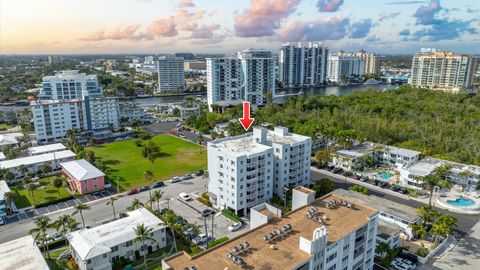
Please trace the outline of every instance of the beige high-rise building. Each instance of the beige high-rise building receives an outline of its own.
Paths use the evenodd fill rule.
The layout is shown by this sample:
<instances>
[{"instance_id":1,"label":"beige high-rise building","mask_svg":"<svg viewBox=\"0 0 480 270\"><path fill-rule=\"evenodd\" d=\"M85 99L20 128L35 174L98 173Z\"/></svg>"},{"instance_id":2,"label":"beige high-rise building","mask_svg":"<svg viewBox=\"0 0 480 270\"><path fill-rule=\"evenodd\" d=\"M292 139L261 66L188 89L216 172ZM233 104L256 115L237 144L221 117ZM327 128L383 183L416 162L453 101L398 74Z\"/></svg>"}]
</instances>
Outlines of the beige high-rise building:
<instances>
[{"instance_id":1,"label":"beige high-rise building","mask_svg":"<svg viewBox=\"0 0 480 270\"><path fill-rule=\"evenodd\" d=\"M458 92L465 89L469 89L472 87L473 77L479 63L478 58L470 56L470 55L458 54L448 51L437 51L434 49L424 49L413 57L412 66L412 73L409 83L414 86L426 87L454 92Z\"/></svg>"},{"instance_id":2,"label":"beige high-rise building","mask_svg":"<svg viewBox=\"0 0 480 270\"><path fill-rule=\"evenodd\" d=\"M362 50L354 54L358 57L358 58L364 60L364 74L379 74L380 72L380 60L378 56L374 53L367 53L366 51Z\"/></svg>"}]
</instances>

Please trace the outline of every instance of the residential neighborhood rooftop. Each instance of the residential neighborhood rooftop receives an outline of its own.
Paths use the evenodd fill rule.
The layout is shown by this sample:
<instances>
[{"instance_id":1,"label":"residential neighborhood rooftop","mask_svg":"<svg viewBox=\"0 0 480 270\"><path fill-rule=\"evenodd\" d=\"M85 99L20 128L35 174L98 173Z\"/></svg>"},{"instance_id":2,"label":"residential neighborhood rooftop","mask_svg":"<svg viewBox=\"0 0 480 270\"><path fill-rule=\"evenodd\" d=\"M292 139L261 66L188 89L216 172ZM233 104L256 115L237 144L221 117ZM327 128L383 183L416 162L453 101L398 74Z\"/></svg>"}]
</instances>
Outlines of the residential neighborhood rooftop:
<instances>
[{"instance_id":1,"label":"residential neighborhood rooftop","mask_svg":"<svg viewBox=\"0 0 480 270\"><path fill-rule=\"evenodd\" d=\"M326 208L326 203L334 199L350 200L333 194L329 194L308 205L295 210L280 218L273 215L267 224L260 226L215 247L192 257L183 251L163 260L169 266L163 269L175 269L182 270L186 267L195 266L199 269L223 270L228 269L240 269L240 267L230 260L227 255L234 247L247 241L252 249L241 256L246 262L246 269L294 269L309 259L311 255L303 250L299 249L301 237L312 240L314 230L321 226L316 222L306 218L306 214L311 207L317 207L319 215L327 218L324 222L328 233L327 240L330 244L342 238L348 234L360 228L369 222L370 218L376 214L377 210L361 204L356 204L351 208L340 206ZM274 242L275 249L270 248L272 244L263 240L263 236L287 224L292 224L292 231L285 237Z\"/></svg>"},{"instance_id":2,"label":"residential neighborhood rooftop","mask_svg":"<svg viewBox=\"0 0 480 270\"><path fill-rule=\"evenodd\" d=\"M50 270L40 251L38 247L34 244L34 240L32 236L28 235L2 244L0 244L0 269L5 270Z\"/></svg>"},{"instance_id":3,"label":"residential neighborhood rooftop","mask_svg":"<svg viewBox=\"0 0 480 270\"><path fill-rule=\"evenodd\" d=\"M145 208L141 208L127 213L128 216L90 229L84 229L67 234L67 240L69 241L70 245L83 260L87 260L110 251L110 248L134 239L136 238L135 228L140 224L144 224L144 226L152 229L155 231L165 226L162 220L161 220Z\"/></svg>"},{"instance_id":4,"label":"residential neighborhood rooftop","mask_svg":"<svg viewBox=\"0 0 480 270\"><path fill-rule=\"evenodd\" d=\"M420 155L421 153L421 152L413 150L403 148L392 146L386 146L386 150L383 152L389 152L387 153L398 155L396 156L413 157Z\"/></svg>"},{"instance_id":5,"label":"residential neighborhood rooftop","mask_svg":"<svg viewBox=\"0 0 480 270\"><path fill-rule=\"evenodd\" d=\"M8 185L5 180L0 180L0 201L3 201L4 199L5 192L6 193L11 191L9 187L8 186Z\"/></svg>"},{"instance_id":6,"label":"residential neighborhood rooftop","mask_svg":"<svg viewBox=\"0 0 480 270\"><path fill-rule=\"evenodd\" d=\"M347 198L356 202L374 207L380 211L388 214L405 220L411 222L415 222L418 218L417 210L415 208L372 195L367 195L354 191L347 190L341 189L337 189L331 193Z\"/></svg>"},{"instance_id":7,"label":"residential neighborhood rooftop","mask_svg":"<svg viewBox=\"0 0 480 270\"><path fill-rule=\"evenodd\" d=\"M364 143L356 144L349 148L337 151L336 153L340 155L352 158L360 157L368 154L372 152L377 144L370 142L362 142Z\"/></svg>"},{"instance_id":8,"label":"residential neighborhood rooftop","mask_svg":"<svg viewBox=\"0 0 480 270\"><path fill-rule=\"evenodd\" d=\"M24 165L30 165L50 161L66 158L72 158L76 156L76 154L69 150L65 150L63 151L56 152L52 153L49 153L33 156L24 157L15 159L7 160L0 162L0 168L3 169L15 168L23 164Z\"/></svg>"},{"instance_id":9,"label":"residential neighborhood rooftop","mask_svg":"<svg viewBox=\"0 0 480 270\"><path fill-rule=\"evenodd\" d=\"M305 136L288 132L288 128L279 127L275 127L273 131L272 130L268 130L267 135L267 140L273 142L287 144L292 144L304 142L306 139L310 139L310 137Z\"/></svg>"},{"instance_id":10,"label":"residential neighborhood rooftop","mask_svg":"<svg viewBox=\"0 0 480 270\"><path fill-rule=\"evenodd\" d=\"M84 159L80 159L62 163L60 165L65 171L77 180L80 181L105 176L105 174L90 163Z\"/></svg>"},{"instance_id":11,"label":"residential neighborhood rooftop","mask_svg":"<svg viewBox=\"0 0 480 270\"><path fill-rule=\"evenodd\" d=\"M378 223L377 234L377 236L385 240L387 240L391 237L397 235L402 232L402 229L399 227L389 223L384 222L380 220Z\"/></svg>"},{"instance_id":12,"label":"residential neighborhood rooftop","mask_svg":"<svg viewBox=\"0 0 480 270\"><path fill-rule=\"evenodd\" d=\"M414 174L417 176L425 176L433 173L435 169L443 165L451 166L451 171L461 172L462 171L469 171L476 174L480 174L480 166L470 165L454 162L443 160L431 157L426 157L413 164L408 168L410 173Z\"/></svg>"},{"instance_id":13,"label":"residential neighborhood rooftop","mask_svg":"<svg viewBox=\"0 0 480 270\"><path fill-rule=\"evenodd\" d=\"M2 152L0 152L0 161L7 159L6 158L5 154Z\"/></svg>"},{"instance_id":14,"label":"residential neighborhood rooftop","mask_svg":"<svg viewBox=\"0 0 480 270\"><path fill-rule=\"evenodd\" d=\"M7 133L3 134L0 134L0 146L10 145L14 144L18 144L18 140L17 139L18 137L22 137L24 135L21 133Z\"/></svg>"},{"instance_id":15,"label":"residential neighborhood rooftop","mask_svg":"<svg viewBox=\"0 0 480 270\"><path fill-rule=\"evenodd\" d=\"M243 155L249 155L262 152L270 149L272 147L261 144L254 142L253 139L252 133L246 133L246 134L238 136L219 139L215 140L212 142L208 142L208 145L220 149L224 152L240 156Z\"/></svg>"},{"instance_id":16,"label":"residential neighborhood rooftop","mask_svg":"<svg viewBox=\"0 0 480 270\"><path fill-rule=\"evenodd\" d=\"M46 153L59 151L66 150L67 148L67 147L60 143L57 143L53 144L45 145L27 148L30 155L36 155Z\"/></svg>"}]
</instances>

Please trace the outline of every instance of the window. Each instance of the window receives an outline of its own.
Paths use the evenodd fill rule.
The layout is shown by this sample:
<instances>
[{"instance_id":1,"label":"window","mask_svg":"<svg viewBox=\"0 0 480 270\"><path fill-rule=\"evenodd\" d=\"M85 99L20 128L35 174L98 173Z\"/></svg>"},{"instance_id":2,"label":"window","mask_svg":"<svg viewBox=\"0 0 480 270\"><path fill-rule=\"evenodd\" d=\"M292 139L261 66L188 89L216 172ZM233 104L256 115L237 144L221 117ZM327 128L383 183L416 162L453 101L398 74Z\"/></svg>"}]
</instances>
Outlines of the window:
<instances>
[{"instance_id":1,"label":"window","mask_svg":"<svg viewBox=\"0 0 480 270\"><path fill-rule=\"evenodd\" d=\"M336 264L332 265L332 266L328 268L328 270L332 270L336 269Z\"/></svg>"},{"instance_id":2,"label":"window","mask_svg":"<svg viewBox=\"0 0 480 270\"><path fill-rule=\"evenodd\" d=\"M118 246L114 246L113 248L112 246L112 252L114 252L118 251Z\"/></svg>"},{"instance_id":3,"label":"window","mask_svg":"<svg viewBox=\"0 0 480 270\"><path fill-rule=\"evenodd\" d=\"M107 258L108 256L108 254L103 254L103 258Z\"/></svg>"},{"instance_id":4,"label":"window","mask_svg":"<svg viewBox=\"0 0 480 270\"><path fill-rule=\"evenodd\" d=\"M126 243L126 247L128 247L132 246L132 241L127 241Z\"/></svg>"},{"instance_id":5,"label":"window","mask_svg":"<svg viewBox=\"0 0 480 270\"><path fill-rule=\"evenodd\" d=\"M326 263L328 263L334 259L336 258L337 254L336 252L334 253L327 258Z\"/></svg>"}]
</instances>

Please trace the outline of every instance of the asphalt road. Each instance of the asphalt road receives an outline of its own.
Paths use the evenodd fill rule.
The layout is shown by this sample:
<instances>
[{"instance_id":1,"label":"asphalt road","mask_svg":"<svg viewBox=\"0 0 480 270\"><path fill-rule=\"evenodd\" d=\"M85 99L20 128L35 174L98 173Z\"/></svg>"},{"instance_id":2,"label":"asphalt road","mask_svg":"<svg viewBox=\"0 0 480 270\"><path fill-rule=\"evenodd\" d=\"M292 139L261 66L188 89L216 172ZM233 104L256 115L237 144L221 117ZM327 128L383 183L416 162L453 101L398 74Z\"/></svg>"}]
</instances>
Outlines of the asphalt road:
<instances>
[{"instance_id":1,"label":"asphalt road","mask_svg":"<svg viewBox=\"0 0 480 270\"><path fill-rule=\"evenodd\" d=\"M461 214L450 212L446 210L437 208L439 212L452 215L457 218L458 227L454 230L454 235L457 240L459 240L467 235L475 224L480 221L480 215L469 215ZM331 179L334 183L334 187L337 188L347 189L354 184L348 181L346 181L344 176L339 175L335 177L311 170L311 182L318 180L322 178L326 178ZM406 199L392 195L376 191L367 187L369 190L369 195L374 195L399 203L410 206L416 208L418 208L423 204L415 200Z\"/></svg>"},{"instance_id":2,"label":"asphalt road","mask_svg":"<svg viewBox=\"0 0 480 270\"><path fill-rule=\"evenodd\" d=\"M202 179L201 177L197 177L190 180L174 183L166 183L166 187L159 188L164 191L163 200L171 199L171 206L174 211L179 211L180 215L185 214L181 211L187 208L184 206L180 206L177 202L178 194L181 192L194 193L200 193L206 190L206 179ZM105 205L109 198L103 198L86 204L92 208L84 212L85 223L93 226L113 219L113 213L111 205ZM22 237L28 234L28 231L34 227L34 219L29 219L17 223L0 226L0 243L2 243ZM127 207L129 206L134 198L138 198L142 202L147 203L150 192L146 191L141 193L129 196L125 196L120 198L114 203L117 214L121 212L125 212ZM52 221L56 220L59 216L66 214L71 214L74 212L74 208L66 208L56 212L46 214ZM76 216L77 221L81 222L80 216ZM166 206L166 200L162 203ZM223 219L219 218L218 220L219 222ZM220 227L225 227L225 225L221 225ZM188 217L185 213L187 219L188 221ZM222 233L220 230L218 233Z\"/></svg>"}]
</instances>

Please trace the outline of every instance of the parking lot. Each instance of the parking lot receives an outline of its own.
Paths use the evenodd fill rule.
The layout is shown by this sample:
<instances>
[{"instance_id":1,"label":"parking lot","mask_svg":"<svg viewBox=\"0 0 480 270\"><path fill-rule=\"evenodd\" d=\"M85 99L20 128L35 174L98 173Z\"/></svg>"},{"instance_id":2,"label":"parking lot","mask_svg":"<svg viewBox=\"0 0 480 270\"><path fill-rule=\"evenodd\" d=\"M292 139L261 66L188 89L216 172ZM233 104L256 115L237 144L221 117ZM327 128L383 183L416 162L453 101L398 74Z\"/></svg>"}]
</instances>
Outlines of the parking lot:
<instances>
[{"instance_id":1,"label":"parking lot","mask_svg":"<svg viewBox=\"0 0 480 270\"><path fill-rule=\"evenodd\" d=\"M61 202L47 206L34 209L29 209L23 212L13 215L7 217L3 217L4 222L7 224L13 223L28 219L33 217L38 216L75 206L81 203L85 203L103 198L114 194L113 191L108 190L104 190L104 191L91 194L75 198L62 202Z\"/></svg>"},{"instance_id":2,"label":"parking lot","mask_svg":"<svg viewBox=\"0 0 480 270\"><path fill-rule=\"evenodd\" d=\"M201 233L205 233L205 224L206 222L207 231L209 236L211 235L212 227L212 216L205 218L200 214L203 210L209 208L195 199L200 196L202 192L198 191L193 193L188 194L194 199L186 202L177 197L171 198L168 202L164 201L161 205L162 208L166 208L170 207L177 215L181 216L185 219L191 224L195 225L199 225L201 228ZM229 232L228 228L233 222L219 213L215 213L213 216L213 234L214 238L219 238L225 236L232 237L241 233L248 227L248 224L244 225L240 230L233 233ZM243 221L247 224L246 220Z\"/></svg>"}]
</instances>

